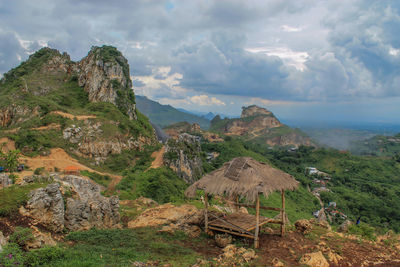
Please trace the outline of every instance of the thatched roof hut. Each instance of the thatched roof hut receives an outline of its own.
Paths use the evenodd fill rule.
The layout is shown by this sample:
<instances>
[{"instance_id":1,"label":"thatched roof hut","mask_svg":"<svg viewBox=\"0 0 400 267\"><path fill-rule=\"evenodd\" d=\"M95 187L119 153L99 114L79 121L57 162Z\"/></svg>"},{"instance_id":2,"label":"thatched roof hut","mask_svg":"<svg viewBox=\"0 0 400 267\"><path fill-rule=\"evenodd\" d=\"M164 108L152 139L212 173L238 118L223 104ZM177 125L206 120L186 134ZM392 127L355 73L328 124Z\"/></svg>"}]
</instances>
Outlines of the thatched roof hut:
<instances>
[{"instance_id":1,"label":"thatched roof hut","mask_svg":"<svg viewBox=\"0 0 400 267\"><path fill-rule=\"evenodd\" d=\"M238 157L226 163L220 168L206 175L192 185L185 191L185 196L194 198L196 194L196 190L200 189L205 191L205 193L213 195L224 195L230 197L235 196L244 197L247 202L255 202L259 193L263 193L266 198L271 193L275 191L289 190L293 190L297 188L299 183L289 174L275 168L265 163L259 162L249 157Z\"/></svg>"}]
</instances>

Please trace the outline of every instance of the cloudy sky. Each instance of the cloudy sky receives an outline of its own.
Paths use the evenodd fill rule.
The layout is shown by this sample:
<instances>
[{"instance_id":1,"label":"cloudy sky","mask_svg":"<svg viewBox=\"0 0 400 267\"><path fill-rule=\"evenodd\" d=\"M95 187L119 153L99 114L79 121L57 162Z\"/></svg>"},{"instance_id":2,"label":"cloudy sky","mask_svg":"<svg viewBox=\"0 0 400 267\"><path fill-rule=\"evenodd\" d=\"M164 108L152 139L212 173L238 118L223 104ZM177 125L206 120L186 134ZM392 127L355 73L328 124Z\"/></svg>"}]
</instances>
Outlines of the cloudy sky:
<instances>
[{"instance_id":1,"label":"cloudy sky","mask_svg":"<svg viewBox=\"0 0 400 267\"><path fill-rule=\"evenodd\" d=\"M91 46L107 44L115 46L123 52L130 64L135 93L147 96L162 103L196 111L210 111L233 115L239 114L243 105L259 104L275 112L279 118L302 121L343 121L400 123L400 1L350 0L337 1L311 0L228 0L192 0L188 1L128 0L113 1L102 0L0 0L0 74L16 66L33 52L43 46L49 46L69 53L74 60L78 60L86 55Z\"/></svg>"}]
</instances>

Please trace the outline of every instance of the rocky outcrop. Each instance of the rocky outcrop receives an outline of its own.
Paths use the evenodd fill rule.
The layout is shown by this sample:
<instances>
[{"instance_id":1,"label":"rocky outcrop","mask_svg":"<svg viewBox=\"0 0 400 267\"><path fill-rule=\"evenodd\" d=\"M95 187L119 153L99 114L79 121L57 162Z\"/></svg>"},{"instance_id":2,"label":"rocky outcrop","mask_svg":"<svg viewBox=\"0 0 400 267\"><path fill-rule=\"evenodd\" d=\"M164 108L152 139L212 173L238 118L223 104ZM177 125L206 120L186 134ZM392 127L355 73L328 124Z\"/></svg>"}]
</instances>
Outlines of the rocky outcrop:
<instances>
[{"instance_id":1,"label":"rocky outcrop","mask_svg":"<svg viewBox=\"0 0 400 267\"><path fill-rule=\"evenodd\" d=\"M319 252L309 253L308 253L302 256L299 262L301 264L312 267L329 267L329 264L324 256L321 251L317 251Z\"/></svg>"},{"instance_id":2,"label":"rocky outcrop","mask_svg":"<svg viewBox=\"0 0 400 267\"><path fill-rule=\"evenodd\" d=\"M109 198L100 195L101 187L91 181L77 176L70 175L63 177L54 176L56 182L49 185L45 188L41 188L31 191L27 204L20 208L20 214L32 218L35 224L39 224L53 232L62 232L64 228L68 230L86 230L93 227L100 228L111 228L118 227L119 219L119 200L117 196L113 196ZM42 236L43 242L46 240L46 236ZM66 204L64 209L64 202Z\"/></svg>"},{"instance_id":3,"label":"rocky outcrop","mask_svg":"<svg viewBox=\"0 0 400 267\"><path fill-rule=\"evenodd\" d=\"M257 258L256 252L252 249L248 249L241 247L236 247L235 245L231 244L229 245L228 245L223 249L223 253L216 258L214 259L217 266L240 266L251 265L250 262Z\"/></svg>"},{"instance_id":4,"label":"rocky outcrop","mask_svg":"<svg viewBox=\"0 0 400 267\"><path fill-rule=\"evenodd\" d=\"M4 236L2 232L0 230L0 252L2 251L4 246L7 244L7 240Z\"/></svg>"},{"instance_id":5,"label":"rocky outcrop","mask_svg":"<svg viewBox=\"0 0 400 267\"><path fill-rule=\"evenodd\" d=\"M295 222L295 227L297 231L301 233L306 234L312 231L313 227L313 225L308 221L310 220L305 219L301 219Z\"/></svg>"},{"instance_id":6,"label":"rocky outcrop","mask_svg":"<svg viewBox=\"0 0 400 267\"><path fill-rule=\"evenodd\" d=\"M96 164L98 165L106 160L109 155L114 154L120 154L124 150L142 150L147 145L151 145L154 141L153 139L140 136L137 138L120 135L117 134L110 138L102 135L103 131L101 129L102 124L99 122L93 122L89 120L84 122L82 126L73 125L64 129L63 134L63 138L74 144L78 144L76 151L75 151L77 155L88 158L93 158Z\"/></svg>"},{"instance_id":7,"label":"rocky outcrop","mask_svg":"<svg viewBox=\"0 0 400 267\"><path fill-rule=\"evenodd\" d=\"M164 156L164 160L165 164L175 171L176 173L188 183L192 183L201 177L202 173L201 146L200 148L200 137L184 133L184 134L179 135L178 139L170 139L167 143Z\"/></svg>"},{"instance_id":8,"label":"rocky outcrop","mask_svg":"<svg viewBox=\"0 0 400 267\"><path fill-rule=\"evenodd\" d=\"M12 104L11 105L1 108L0 109L0 127L7 127L30 120L34 117L39 116L39 114L40 108L37 106L33 108L31 108L27 106L23 106Z\"/></svg>"},{"instance_id":9,"label":"rocky outcrop","mask_svg":"<svg viewBox=\"0 0 400 267\"><path fill-rule=\"evenodd\" d=\"M40 231L37 227L33 226L31 226L33 238L33 239L26 242L25 248L29 250L41 248L45 246L55 246L58 244L57 243L53 238L51 234L52 233L44 232Z\"/></svg>"},{"instance_id":10,"label":"rocky outcrop","mask_svg":"<svg viewBox=\"0 0 400 267\"><path fill-rule=\"evenodd\" d=\"M59 184L57 183L52 183L45 188L41 188L31 191L29 195L29 199L26 205L20 208L20 214L26 216L33 218L34 220L53 232L61 232L64 227L64 203Z\"/></svg>"},{"instance_id":11,"label":"rocky outcrop","mask_svg":"<svg viewBox=\"0 0 400 267\"><path fill-rule=\"evenodd\" d=\"M128 139L122 138L114 138L110 140L86 140L79 144L78 150L80 154L86 157L95 159L97 165L104 161L111 154L120 154L124 150L141 150L147 145L152 144L152 140L144 137L140 137L136 139L132 137Z\"/></svg>"},{"instance_id":12,"label":"rocky outcrop","mask_svg":"<svg viewBox=\"0 0 400 267\"><path fill-rule=\"evenodd\" d=\"M132 86L132 82L130 78L129 67L127 60L117 49L107 46L101 47L92 47L88 55L78 63L79 80L79 85L83 87L87 93L91 102L108 102L117 106L127 114L132 119L137 119L136 111Z\"/></svg>"},{"instance_id":13,"label":"rocky outcrop","mask_svg":"<svg viewBox=\"0 0 400 267\"><path fill-rule=\"evenodd\" d=\"M217 131L223 134L234 136L239 136L248 141L252 141L258 144L267 144L271 146L292 146L297 147L301 145L312 146L310 145L315 145L305 134L298 129L293 129L283 124L276 118L272 112L264 108L255 105L247 107L243 107L241 117L239 118L227 119L229 118L222 119L217 115L211 122L211 130Z\"/></svg>"},{"instance_id":14,"label":"rocky outcrop","mask_svg":"<svg viewBox=\"0 0 400 267\"><path fill-rule=\"evenodd\" d=\"M272 112L266 109L255 105L253 105L246 107L242 107L241 119L242 118L254 116L261 115L273 115Z\"/></svg>"},{"instance_id":15,"label":"rocky outcrop","mask_svg":"<svg viewBox=\"0 0 400 267\"><path fill-rule=\"evenodd\" d=\"M101 189L100 186L88 180L75 176L70 175L61 179L62 184L70 190L72 194L72 198L67 198L66 202L65 219L65 228L69 230L87 230L93 227L100 228L110 228L117 227L120 218L119 213L119 200L118 196L114 196L107 198L100 194Z\"/></svg>"},{"instance_id":16,"label":"rocky outcrop","mask_svg":"<svg viewBox=\"0 0 400 267\"><path fill-rule=\"evenodd\" d=\"M7 174L3 173L4 174L0 174L0 188L5 187L7 187L11 185L12 183L12 181Z\"/></svg>"},{"instance_id":17,"label":"rocky outcrop","mask_svg":"<svg viewBox=\"0 0 400 267\"><path fill-rule=\"evenodd\" d=\"M138 217L134 220L129 222L128 225L129 228L146 227L154 227L164 225L175 224L176 226L193 225L197 225L201 224L203 217L203 212L192 205L187 204L180 206L175 206L169 203L162 205L149 209L145 211Z\"/></svg>"}]
</instances>

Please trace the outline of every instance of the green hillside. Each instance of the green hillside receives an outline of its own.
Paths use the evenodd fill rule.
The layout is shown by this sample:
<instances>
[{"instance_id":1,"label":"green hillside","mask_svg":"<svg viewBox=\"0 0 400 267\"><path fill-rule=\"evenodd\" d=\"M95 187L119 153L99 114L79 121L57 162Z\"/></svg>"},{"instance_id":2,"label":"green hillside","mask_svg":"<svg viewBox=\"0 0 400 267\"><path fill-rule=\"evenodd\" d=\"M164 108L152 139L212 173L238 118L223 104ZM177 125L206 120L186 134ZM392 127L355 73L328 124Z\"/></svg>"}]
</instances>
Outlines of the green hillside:
<instances>
[{"instance_id":1,"label":"green hillside","mask_svg":"<svg viewBox=\"0 0 400 267\"><path fill-rule=\"evenodd\" d=\"M301 184L300 190L288 193L289 202L288 207L288 215L290 220L310 216L318 207L316 200L306 189L308 187L312 188L316 187L311 178L305 175L305 168L311 166L315 167L329 174L331 178L327 185L331 192L322 192L321 197L326 205L330 202L336 202L338 209L347 215L350 220L354 221L361 215L362 221L381 229L392 229L400 233L400 193L400 162L390 159L360 156L356 156L333 149L318 149L302 146L297 151L275 150L269 149L265 146L257 145L242 141L236 138L228 137L224 143L207 143L202 146L203 150L209 152L217 152L221 154L210 164L205 164L205 168L211 171L220 166L225 162L239 156L249 156L261 161L269 162L278 168L293 175ZM271 195L269 201L279 204L279 195Z\"/></svg>"},{"instance_id":2,"label":"green hillside","mask_svg":"<svg viewBox=\"0 0 400 267\"><path fill-rule=\"evenodd\" d=\"M398 135L392 136L377 135L369 139L361 141L353 142L350 147L350 152L361 155L385 156L386 157L397 157L400 153L400 132Z\"/></svg>"},{"instance_id":3,"label":"green hillside","mask_svg":"<svg viewBox=\"0 0 400 267\"><path fill-rule=\"evenodd\" d=\"M47 151L51 148L60 147L69 152L79 150L80 143L63 139L63 131L68 128L78 129L82 131L81 137L91 143L104 140L111 142L118 140L124 141L133 138L143 137L150 143L155 140L152 127L147 118L136 110L137 119L131 119L127 114L127 109L135 106L134 96L130 87L123 87L116 78L110 82L111 90L115 90L117 95L115 104L99 101L90 101L88 92L79 83L78 63L71 61L67 53L61 54L57 49L43 48L30 56L28 60L6 73L0 83L0 110L2 114L0 118L0 137L8 137L15 141L17 148L27 155L33 156ZM96 60L103 60L107 65L119 64L123 70L123 76L129 80L129 67L120 52L113 47L105 46L101 47L93 47L88 56L98 56ZM88 115L92 117L88 120L82 120L60 116L59 112L75 115ZM78 156L83 157L78 153L71 153Z\"/></svg>"},{"instance_id":4,"label":"green hillside","mask_svg":"<svg viewBox=\"0 0 400 267\"><path fill-rule=\"evenodd\" d=\"M151 100L144 96L140 96L136 95L136 103L139 110L149 118L151 122L160 126L160 127L164 127L175 123L185 121L191 123L198 123L202 129L209 129L210 123L207 119L191 114L180 111L176 109L169 105L163 105Z\"/></svg>"}]
</instances>

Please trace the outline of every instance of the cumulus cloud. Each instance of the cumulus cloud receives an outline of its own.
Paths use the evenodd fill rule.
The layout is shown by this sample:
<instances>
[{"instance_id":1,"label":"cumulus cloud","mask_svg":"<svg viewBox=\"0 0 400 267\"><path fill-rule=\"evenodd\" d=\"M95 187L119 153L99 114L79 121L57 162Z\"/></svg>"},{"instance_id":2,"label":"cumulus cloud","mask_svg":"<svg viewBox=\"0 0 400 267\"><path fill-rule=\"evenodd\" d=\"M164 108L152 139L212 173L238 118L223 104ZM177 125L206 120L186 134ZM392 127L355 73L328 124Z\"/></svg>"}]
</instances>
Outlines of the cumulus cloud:
<instances>
[{"instance_id":1,"label":"cumulus cloud","mask_svg":"<svg viewBox=\"0 0 400 267\"><path fill-rule=\"evenodd\" d=\"M210 106L214 105L221 106L226 106L226 104L222 101L218 99L215 97L210 97L206 95L198 95L190 97L190 101L195 104L197 104L201 106Z\"/></svg>"},{"instance_id":2,"label":"cumulus cloud","mask_svg":"<svg viewBox=\"0 0 400 267\"><path fill-rule=\"evenodd\" d=\"M45 45L69 52L75 61L86 55L92 45L110 44L116 46L128 58L136 92L157 100L196 105L217 105L221 108L228 108L240 98L252 99L261 103L265 100L266 104L319 101L340 102L362 98L388 98L400 95L399 85L400 77L400 3L396 1L362 1L274 0L263 1L215 0L171 1L123 0L118 2L86 0L32 1L26 0L0 1L0 74L5 72L27 58L31 52Z\"/></svg>"}]
</instances>

